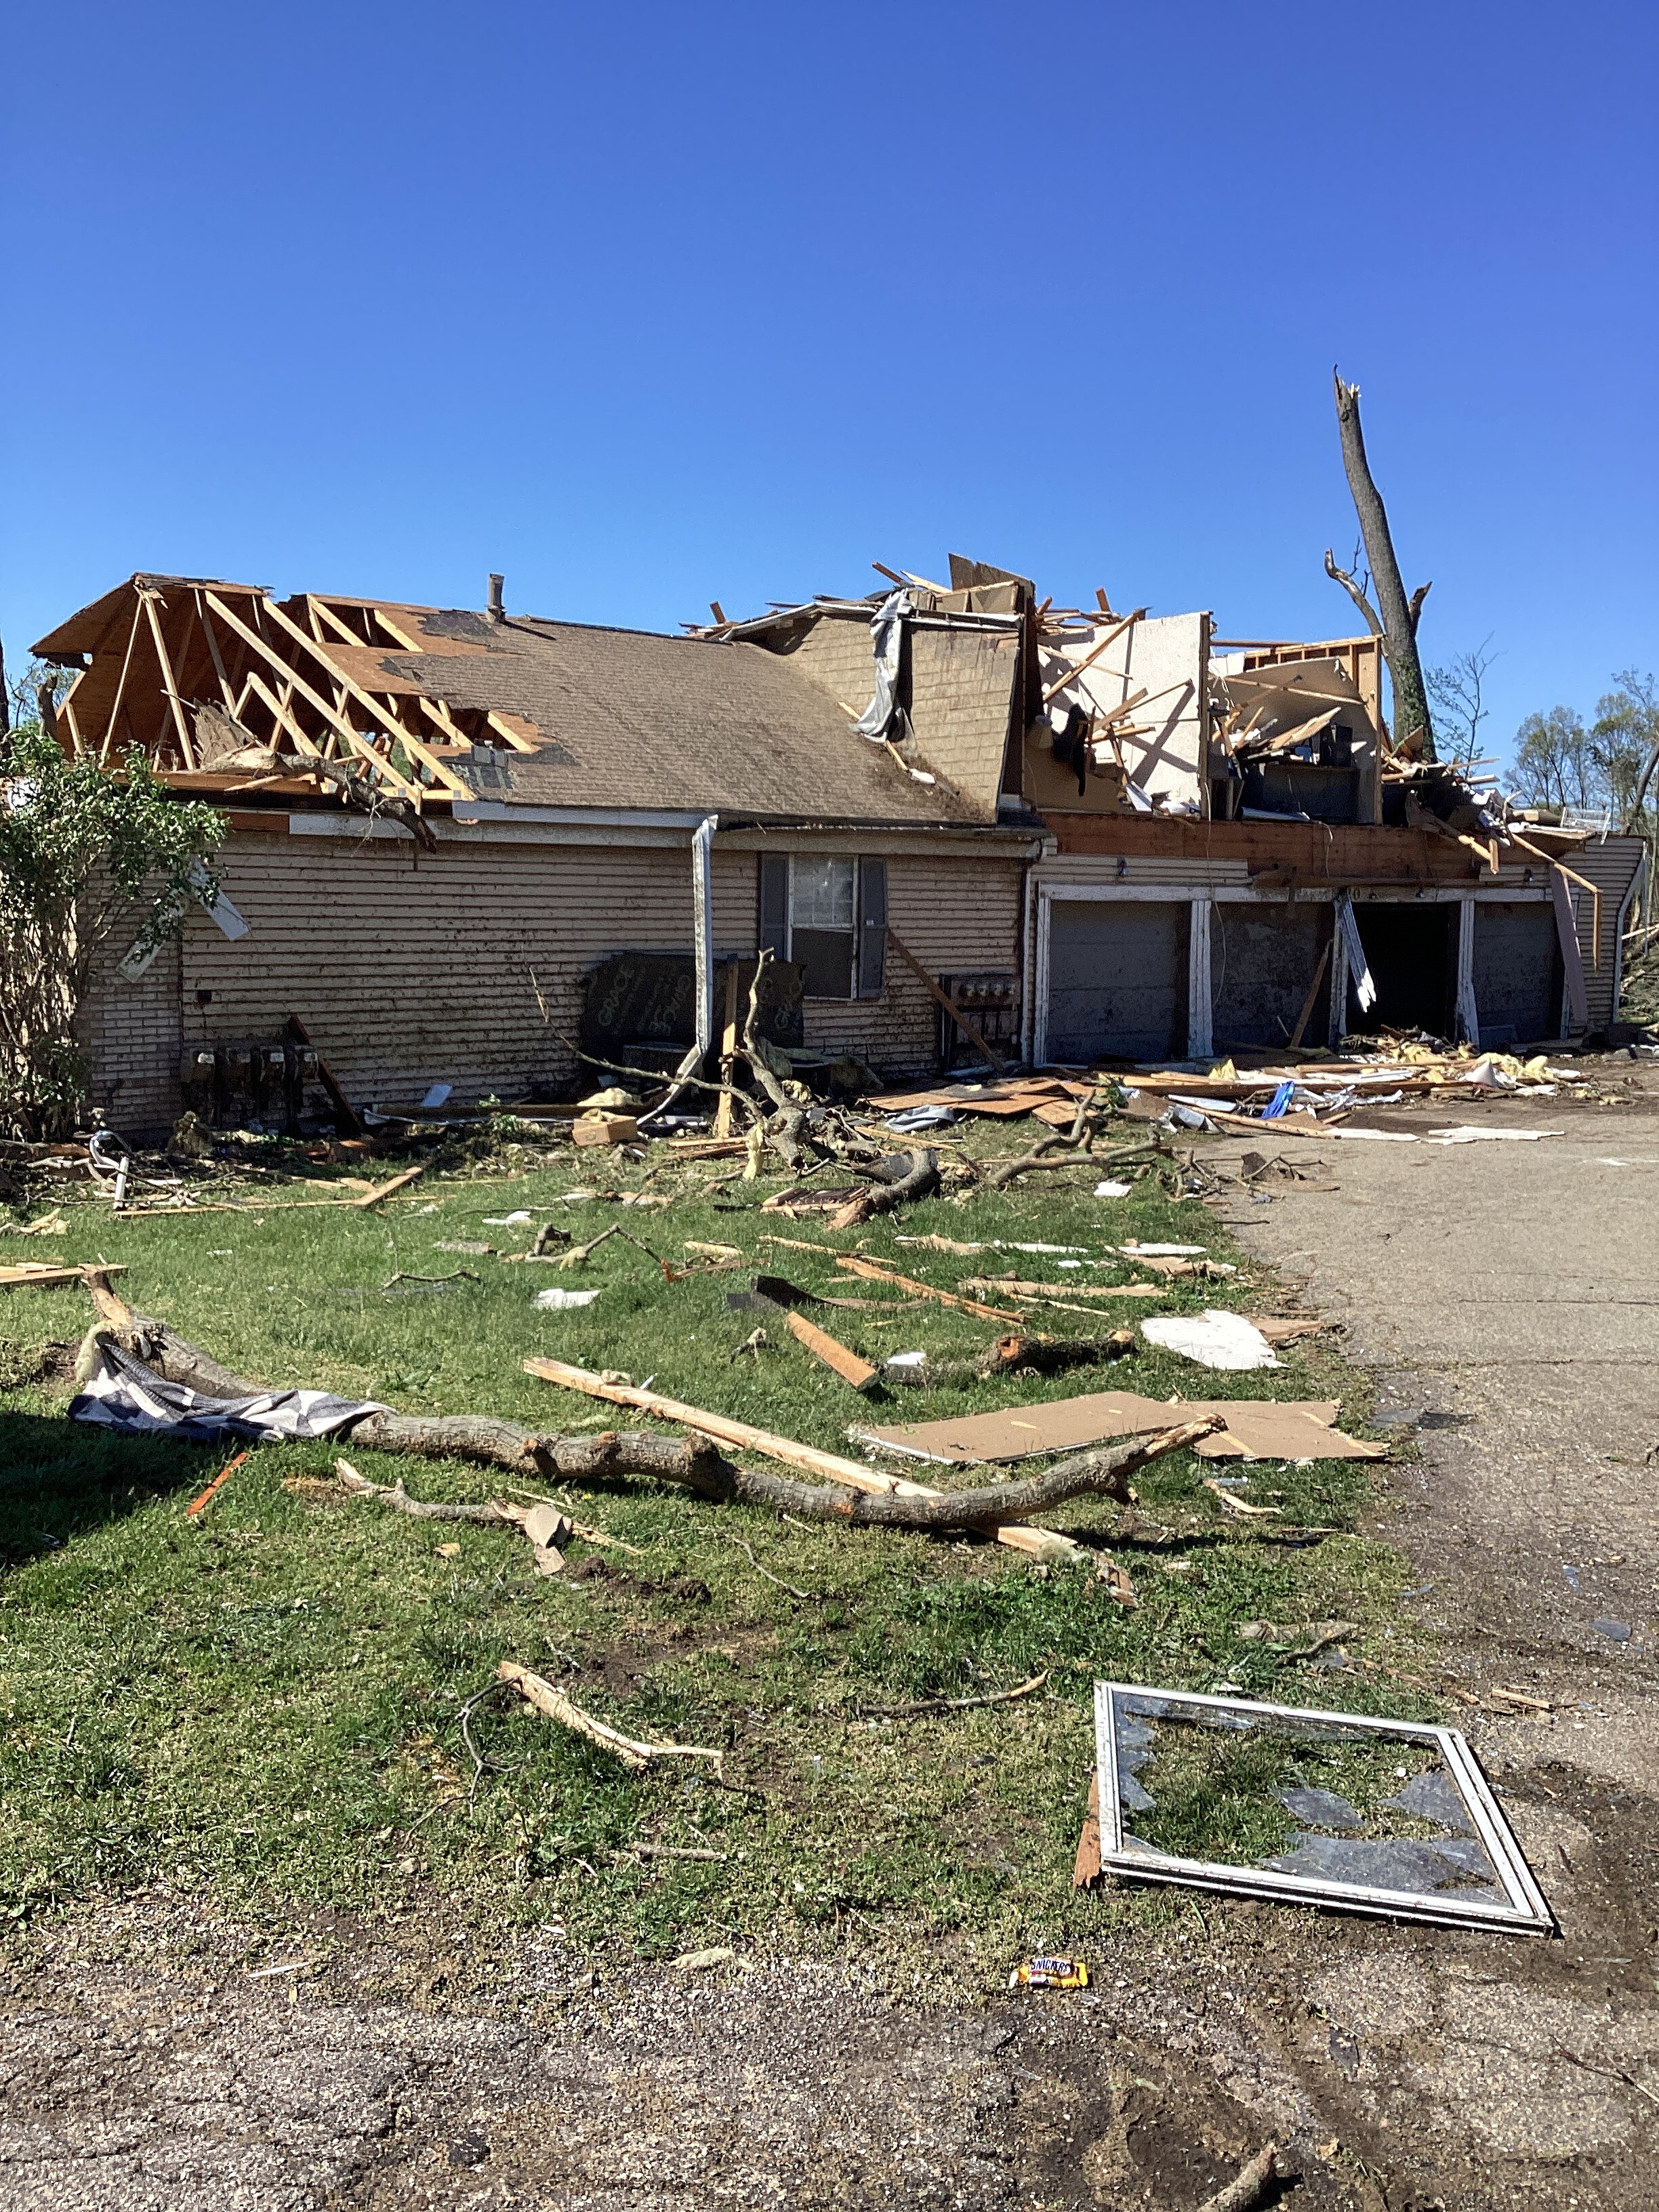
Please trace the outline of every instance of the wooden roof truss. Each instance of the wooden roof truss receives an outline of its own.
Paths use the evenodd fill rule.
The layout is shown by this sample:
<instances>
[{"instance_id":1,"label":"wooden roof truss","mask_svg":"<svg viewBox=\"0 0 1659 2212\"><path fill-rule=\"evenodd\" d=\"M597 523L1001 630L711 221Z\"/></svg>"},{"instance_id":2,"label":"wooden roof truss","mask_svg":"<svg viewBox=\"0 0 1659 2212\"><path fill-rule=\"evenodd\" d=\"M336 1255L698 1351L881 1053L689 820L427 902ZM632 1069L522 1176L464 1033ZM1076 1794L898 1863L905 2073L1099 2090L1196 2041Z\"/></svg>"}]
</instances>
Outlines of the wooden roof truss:
<instances>
[{"instance_id":1,"label":"wooden roof truss","mask_svg":"<svg viewBox=\"0 0 1659 2212\"><path fill-rule=\"evenodd\" d=\"M137 576L42 643L70 645L57 657L82 664L58 709L60 741L71 751L108 760L137 744L164 774L222 782L228 790L296 779L340 787L341 776L322 775L322 763L355 764L413 807L471 793L458 766L480 746L526 753L538 747L529 726L484 708L459 707L381 665L386 656L425 652L410 609L307 593L281 603L263 588L207 580ZM198 712L213 725L216 743L204 746ZM227 749L225 723L244 744Z\"/></svg>"}]
</instances>

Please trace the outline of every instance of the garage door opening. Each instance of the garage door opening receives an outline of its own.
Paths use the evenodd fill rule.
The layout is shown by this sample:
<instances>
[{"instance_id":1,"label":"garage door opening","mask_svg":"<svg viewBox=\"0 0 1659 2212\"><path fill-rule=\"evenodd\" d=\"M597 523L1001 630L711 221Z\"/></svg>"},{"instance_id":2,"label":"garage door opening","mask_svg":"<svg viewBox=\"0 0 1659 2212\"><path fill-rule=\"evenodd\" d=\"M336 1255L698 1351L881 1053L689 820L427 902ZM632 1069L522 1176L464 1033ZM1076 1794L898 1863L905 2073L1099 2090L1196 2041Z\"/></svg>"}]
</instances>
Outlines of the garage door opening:
<instances>
[{"instance_id":1,"label":"garage door opening","mask_svg":"<svg viewBox=\"0 0 1659 2212\"><path fill-rule=\"evenodd\" d=\"M1285 1048L1294 1032L1316 975L1321 978L1303 1035L1303 1042L1321 1048L1327 1042L1329 1019L1329 958L1333 908L1328 903L1282 902L1259 905L1217 901L1212 910L1210 940L1213 1042L1218 1053L1237 1048Z\"/></svg>"},{"instance_id":2,"label":"garage door opening","mask_svg":"<svg viewBox=\"0 0 1659 2212\"><path fill-rule=\"evenodd\" d=\"M1377 996L1374 1006L1362 1012L1350 977L1346 1025L1350 1033L1370 1034L1384 1029L1424 1030L1443 1038L1455 1036L1459 907L1455 903L1356 902L1352 908Z\"/></svg>"},{"instance_id":3,"label":"garage door opening","mask_svg":"<svg viewBox=\"0 0 1659 2212\"><path fill-rule=\"evenodd\" d=\"M1508 1051L1517 1045L1559 1038L1561 1033L1564 972L1553 908L1547 902L1477 902L1474 912L1473 980L1481 1048Z\"/></svg>"},{"instance_id":4,"label":"garage door opening","mask_svg":"<svg viewBox=\"0 0 1659 2212\"><path fill-rule=\"evenodd\" d=\"M1188 901L1054 899L1049 902L1047 1055L1051 1060L1085 1064L1100 1056L1153 1061L1185 1056L1190 915Z\"/></svg>"}]
</instances>

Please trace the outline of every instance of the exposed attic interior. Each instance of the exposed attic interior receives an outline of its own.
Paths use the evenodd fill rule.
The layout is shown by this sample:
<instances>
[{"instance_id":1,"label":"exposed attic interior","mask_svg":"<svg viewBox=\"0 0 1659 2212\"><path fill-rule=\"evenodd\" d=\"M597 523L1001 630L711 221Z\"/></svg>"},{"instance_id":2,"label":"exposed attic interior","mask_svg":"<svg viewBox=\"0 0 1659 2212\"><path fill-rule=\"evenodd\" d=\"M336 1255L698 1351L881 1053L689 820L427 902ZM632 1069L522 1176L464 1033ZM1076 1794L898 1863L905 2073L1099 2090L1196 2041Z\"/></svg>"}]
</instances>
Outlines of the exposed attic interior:
<instances>
[{"instance_id":1,"label":"exposed attic interior","mask_svg":"<svg viewBox=\"0 0 1659 2212\"><path fill-rule=\"evenodd\" d=\"M434 639L422 625L432 611L308 593L279 601L261 587L206 580L137 574L38 642L40 657L78 672L58 708L58 738L71 750L107 760L136 745L173 779L241 789L327 788L392 811L418 811L428 799L471 793L455 764L483 751L535 752L543 739L522 718L451 703L398 671L387 656L483 652L461 638Z\"/></svg>"}]
</instances>

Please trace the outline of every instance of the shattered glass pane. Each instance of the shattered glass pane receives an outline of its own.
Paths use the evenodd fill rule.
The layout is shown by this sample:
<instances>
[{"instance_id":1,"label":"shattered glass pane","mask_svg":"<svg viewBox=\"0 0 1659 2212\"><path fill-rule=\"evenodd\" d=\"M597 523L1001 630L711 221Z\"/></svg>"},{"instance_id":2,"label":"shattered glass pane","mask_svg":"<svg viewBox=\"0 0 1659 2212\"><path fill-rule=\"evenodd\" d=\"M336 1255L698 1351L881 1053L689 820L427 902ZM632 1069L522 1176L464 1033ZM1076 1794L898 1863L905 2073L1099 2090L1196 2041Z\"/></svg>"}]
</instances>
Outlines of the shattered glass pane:
<instances>
[{"instance_id":1,"label":"shattered glass pane","mask_svg":"<svg viewBox=\"0 0 1659 2212\"><path fill-rule=\"evenodd\" d=\"M1210 1706L1157 1693L1118 1691L1115 1695L1115 1759L1125 1850L1242 1869L1253 1868L1359 1889L1504 1902L1506 1892L1437 1747L1371 1727L1224 1705Z\"/></svg>"}]
</instances>

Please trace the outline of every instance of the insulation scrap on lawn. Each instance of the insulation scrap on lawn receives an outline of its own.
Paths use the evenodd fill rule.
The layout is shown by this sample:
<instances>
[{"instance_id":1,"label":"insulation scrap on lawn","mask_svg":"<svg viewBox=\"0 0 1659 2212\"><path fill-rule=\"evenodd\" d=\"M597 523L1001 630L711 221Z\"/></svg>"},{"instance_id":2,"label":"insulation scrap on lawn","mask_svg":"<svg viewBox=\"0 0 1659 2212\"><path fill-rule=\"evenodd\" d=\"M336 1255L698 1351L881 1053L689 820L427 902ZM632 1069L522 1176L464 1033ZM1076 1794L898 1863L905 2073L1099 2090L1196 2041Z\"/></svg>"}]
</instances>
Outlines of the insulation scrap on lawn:
<instances>
[{"instance_id":1,"label":"insulation scrap on lawn","mask_svg":"<svg viewBox=\"0 0 1659 2212\"><path fill-rule=\"evenodd\" d=\"M1254 1400L1161 1402L1129 1392L1108 1391L998 1411L885 1427L859 1427L852 1432L857 1440L914 1457L951 1464L1009 1462L1036 1454L1085 1449L1104 1440L1166 1427L1172 1422L1216 1417L1226 1425L1192 1447L1204 1457L1283 1460L1373 1459L1386 1456L1387 1445L1353 1439L1335 1428L1338 1401L1267 1401Z\"/></svg>"}]
</instances>

